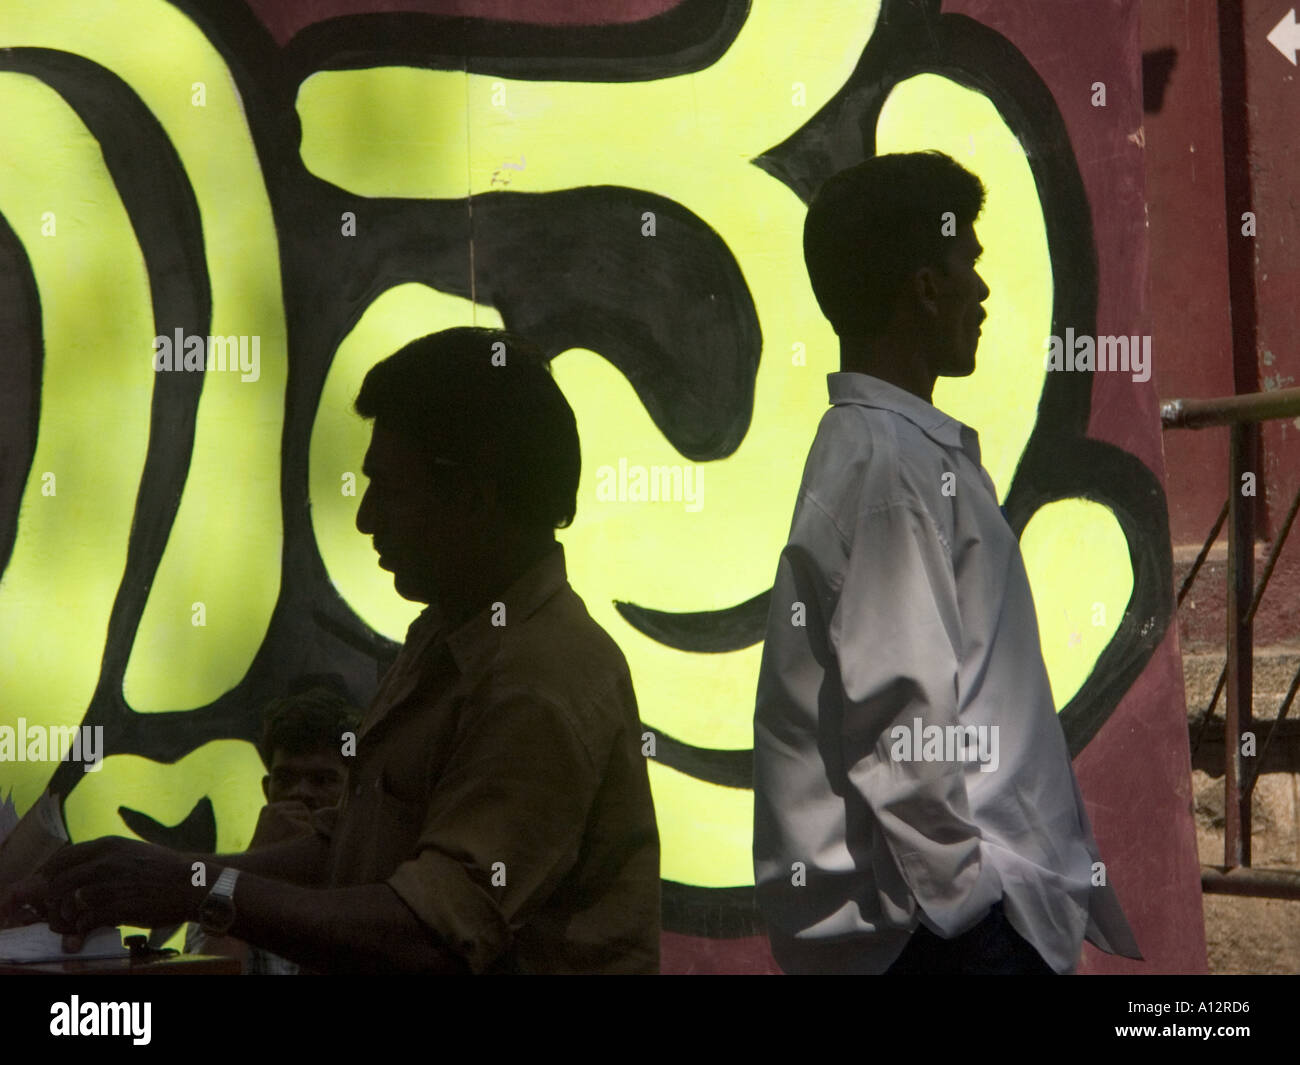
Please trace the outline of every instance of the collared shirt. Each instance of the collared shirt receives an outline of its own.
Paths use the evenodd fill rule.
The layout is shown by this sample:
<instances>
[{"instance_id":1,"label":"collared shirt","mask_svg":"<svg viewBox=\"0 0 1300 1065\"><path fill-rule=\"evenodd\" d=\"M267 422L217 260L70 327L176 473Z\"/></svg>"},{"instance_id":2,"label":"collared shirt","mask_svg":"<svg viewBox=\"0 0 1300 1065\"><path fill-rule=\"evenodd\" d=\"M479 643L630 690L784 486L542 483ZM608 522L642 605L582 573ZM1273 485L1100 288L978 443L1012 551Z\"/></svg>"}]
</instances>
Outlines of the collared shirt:
<instances>
[{"instance_id":1,"label":"collared shirt","mask_svg":"<svg viewBox=\"0 0 1300 1065\"><path fill-rule=\"evenodd\" d=\"M999 508L993 483L981 464L977 433L918 397L868 374L829 374L830 400L807 461L789 536L775 579L757 694L754 758L756 890L776 958L786 971L883 972L897 958L918 923L949 939L976 925L1000 897L1010 923L1058 973L1074 970L1085 934L1104 949L1138 955L1111 886L1093 888L1098 857L1043 663L1034 606L1017 539Z\"/></svg>"},{"instance_id":2,"label":"collared shirt","mask_svg":"<svg viewBox=\"0 0 1300 1065\"><path fill-rule=\"evenodd\" d=\"M438 939L478 972L657 972L660 934L659 842L634 692L625 659L614 641L595 623L567 582L562 548L558 545L492 605L449 632L432 606L417 618L358 730L356 752L334 825L318 817L318 826L331 836L328 883L333 886L386 882Z\"/></svg>"}]
</instances>

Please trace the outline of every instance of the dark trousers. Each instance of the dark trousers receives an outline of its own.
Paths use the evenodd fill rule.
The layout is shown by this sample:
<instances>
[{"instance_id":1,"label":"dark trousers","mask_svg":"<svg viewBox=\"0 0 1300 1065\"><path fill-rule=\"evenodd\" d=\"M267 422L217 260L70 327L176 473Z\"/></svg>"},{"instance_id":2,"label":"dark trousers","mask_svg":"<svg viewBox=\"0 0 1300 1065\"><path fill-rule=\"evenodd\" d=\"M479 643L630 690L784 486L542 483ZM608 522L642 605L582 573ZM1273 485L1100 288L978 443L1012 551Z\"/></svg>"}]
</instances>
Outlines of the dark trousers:
<instances>
[{"instance_id":1,"label":"dark trousers","mask_svg":"<svg viewBox=\"0 0 1300 1065\"><path fill-rule=\"evenodd\" d=\"M1055 975L1033 947L1007 922L1000 900L979 924L957 937L945 940L922 925L918 926L902 953L887 971L885 975Z\"/></svg>"}]
</instances>

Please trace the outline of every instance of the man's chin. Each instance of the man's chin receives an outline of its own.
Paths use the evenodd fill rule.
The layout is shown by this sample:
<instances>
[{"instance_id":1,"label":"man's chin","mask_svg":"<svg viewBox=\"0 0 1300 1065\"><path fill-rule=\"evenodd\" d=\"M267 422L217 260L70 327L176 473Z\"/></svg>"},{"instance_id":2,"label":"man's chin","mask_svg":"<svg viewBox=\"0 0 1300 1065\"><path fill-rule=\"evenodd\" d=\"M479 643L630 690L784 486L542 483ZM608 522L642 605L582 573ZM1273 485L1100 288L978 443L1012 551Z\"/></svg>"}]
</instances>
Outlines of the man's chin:
<instances>
[{"instance_id":1,"label":"man's chin","mask_svg":"<svg viewBox=\"0 0 1300 1065\"><path fill-rule=\"evenodd\" d=\"M433 600L428 592L413 584L398 574L394 573L394 588L400 596L410 601L429 604Z\"/></svg>"}]
</instances>

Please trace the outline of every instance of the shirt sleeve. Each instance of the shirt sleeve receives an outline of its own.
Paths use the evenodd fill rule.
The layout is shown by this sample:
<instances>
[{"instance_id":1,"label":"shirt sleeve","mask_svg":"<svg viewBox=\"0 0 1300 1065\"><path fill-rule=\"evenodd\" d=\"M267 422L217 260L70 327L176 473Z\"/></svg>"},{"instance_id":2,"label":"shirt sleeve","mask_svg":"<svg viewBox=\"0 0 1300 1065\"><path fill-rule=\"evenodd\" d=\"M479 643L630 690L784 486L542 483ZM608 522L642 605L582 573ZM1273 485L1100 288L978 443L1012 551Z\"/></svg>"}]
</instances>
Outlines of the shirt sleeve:
<instances>
[{"instance_id":1,"label":"shirt sleeve","mask_svg":"<svg viewBox=\"0 0 1300 1065\"><path fill-rule=\"evenodd\" d=\"M842 685L841 755L848 780L872 811L896 865L932 930L948 938L972 927L1001 895L1001 883L991 863L981 861L981 833L971 819L965 783L968 762L932 756L923 741L958 725L958 671L962 636L952 559L938 527L919 503L904 500L869 506L860 513L853 534L843 583L830 621L829 638Z\"/></svg>"},{"instance_id":2,"label":"shirt sleeve","mask_svg":"<svg viewBox=\"0 0 1300 1065\"><path fill-rule=\"evenodd\" d=\"M400 865L387 882L411 909L449 948L463 956L474 973L484 972L510 947L515 935L576 865L586 823L600 780L591 754L565 707L533 692L517 691L499 694L476 705L467 717L426 814L416 856Z\"/></svg>"}]
</instances>

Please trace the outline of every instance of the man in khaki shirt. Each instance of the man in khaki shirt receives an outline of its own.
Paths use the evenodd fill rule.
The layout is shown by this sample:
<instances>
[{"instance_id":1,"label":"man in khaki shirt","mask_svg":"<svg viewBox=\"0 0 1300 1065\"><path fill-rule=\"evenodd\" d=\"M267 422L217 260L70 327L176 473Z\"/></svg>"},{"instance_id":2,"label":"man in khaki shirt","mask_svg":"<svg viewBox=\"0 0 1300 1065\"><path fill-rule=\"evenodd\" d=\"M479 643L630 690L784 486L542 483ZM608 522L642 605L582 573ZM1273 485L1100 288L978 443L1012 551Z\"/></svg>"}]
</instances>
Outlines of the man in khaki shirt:
<instances>
[{"instance_id":1,"label":"man in khaki shirt","mask_svg":"<svg viewBox=\"0 0 1300 1065\"><path fill-rule=\"evenodd\" d=\"M27 905L60 932L79 935L106 924L159 925L201 918L209 931L247 940L317 971L406 972L657 972L659 944L659 846L635 700L624 657L569 586L554 530L573 520L580 461L572 410L533 349L504 332L457 328L413 342L369 371L356 410L376 422L363 469L370 482L356 518L403 597L432 605L417 619L358 731L344 802L316 816L314 834L254 853L221 857L183 854L113 837L66 849L0 901L0 917ZM207 888L191 886L194 861L207 862Z\"/></svg>"},{"instance_id":2,"label":"man in khaki shirt","mask_svg":"<svg viewBox=\"0 0 1300 1065\"><path fill-rule=\"evenodd\" d=\"M450 630L433 607L417 619L358 732L357 754L337 816L329 856L329 882L336 887L382 880L474 971L655 972L658 965L658 843L631 680L620 649L593 621L566 581L563 550L558 544L500 598L502 625L494 625L492 606Z\"/></svg>"}]
</instances>

